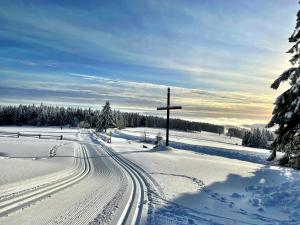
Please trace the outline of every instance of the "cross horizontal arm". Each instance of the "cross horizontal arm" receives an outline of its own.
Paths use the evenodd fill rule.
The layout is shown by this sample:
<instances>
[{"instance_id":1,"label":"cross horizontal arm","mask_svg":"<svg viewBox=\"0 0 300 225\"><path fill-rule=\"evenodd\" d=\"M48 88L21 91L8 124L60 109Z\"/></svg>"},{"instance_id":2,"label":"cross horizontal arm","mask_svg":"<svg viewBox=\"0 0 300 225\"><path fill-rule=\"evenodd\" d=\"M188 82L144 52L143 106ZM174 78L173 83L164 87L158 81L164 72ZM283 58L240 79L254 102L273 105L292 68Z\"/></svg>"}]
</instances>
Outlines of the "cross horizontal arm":
<instances>
[{"instance_id":1,"label":"cross horizontal arm","mask_svg":"<svg viewBox=\"0 0 300 225\"><path fill-rule=\"evenodd\" d=\"M158 107L157 110L167 110L178 109L182 109L182 106L168 106L166 107Z\"/></svg>"},{"instance_id":2,"label":"cross horizontal arm","mask_svg":"<svg viewBox=\"0 0 300 225\"><path fill-rule=\"evenodd\" d=\"M169 106L169 109L182 109L182 106Z\"/></svg>"},{"instance_id":3,"label":"cross horizontal arm","mask_svg":"<svg viewBox=\"0 0 300 225\"><path fill-rule=\"evenodd\" d=\"M169 108L167 107L158 107L157 110L167 110Z\"/></svg>"}]
</instances>

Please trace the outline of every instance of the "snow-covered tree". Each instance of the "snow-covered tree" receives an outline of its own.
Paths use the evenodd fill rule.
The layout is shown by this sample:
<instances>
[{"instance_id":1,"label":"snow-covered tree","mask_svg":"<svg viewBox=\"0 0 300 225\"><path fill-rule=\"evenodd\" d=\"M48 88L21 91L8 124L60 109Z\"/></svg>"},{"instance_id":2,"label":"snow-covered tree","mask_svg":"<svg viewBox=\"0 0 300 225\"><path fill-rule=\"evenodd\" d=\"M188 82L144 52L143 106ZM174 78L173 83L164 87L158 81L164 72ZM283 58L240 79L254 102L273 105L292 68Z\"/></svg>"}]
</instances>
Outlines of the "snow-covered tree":
<instances>
[{"instance_id":1,"label":"snow-covered tree","mask_svg":"<svg viewBox=\"0 0 300 225\"><path fill-rule=\"evenodd\" d=\"M245 132L245 130L243 129L232 127L230 129L229 127L226 135L232 137L242 138Z\"/></svg>"},{"instance_id":2,"label":"snow-covered tree","mask_svg":"<svg viewBox=\"0 0 300 225\"><path fill-rule=\"evenodd\" d=\"M101 114L100 110L85 109L68 107L48 106L42 104L38 106L34 105L4 106L0 104L0 125L10 125L53 126L76 126L84 124L92 128L96 128ZM114 119L113 120L118 128L131 127L140 127L138 126L147 127L165 128L166 124L166 119L161 117L147 115L142 115L138 113L134 113L115 111L113 114ZM183 119L170 119L170 128L179 130L204 131L218 133L224 133L224 127L219 125L182 120Z\"/></svg>"},{"instance_id":3,"label":"snow-covered tree","mask_svg":"<svg viewBox=\"0 0 300 225\"><path fill-rule=\"evenodd\" d=\"M255 147L260 148L261 146L261 136L262 136L260 131L259 128L255 128L257 129L253 129L252 136L251 134L250 140L250 144L249 146L251 147Z\"/></svg>"},{"instance_id":4,"label":"snow-covered tree","mask_svg":"<svg viewBox=\"0 0 300 225\"><path fill-rule=\"evenodd\" d=\"M106 133L107 128L115 126L115 124L112 110L111 109L109 101L106 101L105 105L104 105L99 118L97 122L96 127L98 131L103 131L103 129Z\"/></svg>"},{"instance_id":5,"label":"snow-covered tree","mask_svg":"<svg viewBox=\"0 0 300 225\"><path fill-rule=\"evenodd\" d=\"M268 135L269 131L263 129L262 131L258 128L257 128L250 131L246 131L243 136L242 143L243 146L245 146L257 148L269 148L268 141Z\"/></svg>"},{"instance_id":6,"label":"snow-covered tree","mask_svg":"<svg viewBox=\"0 0 300 225\"><path fill-rule=\"evenodd\" d=\"M250 131L246 131L244 134L242 141L242 145L245 146L249 146L250 143L251 133Z\"/></svg>"},{"instance_id":7,"label":"snow-covered tree","mask_svg":"<svg viewBox=\"0 0 300 225\"><path fill-rule=\"evenodd\" d=\"M114 111L114 118L116 125L117 128L121 129L125 128L125 122L123 114L119 111Z\"/></svg>"},{"instance_id":8,"label":"snow-covered tree","mask_svg":"<svg viewBox=\"0 0 300 225\"><path fill-rule=\"evenodd\" d=\"M272 128L274 125L278 125L278 129L276 131L277 136L272 145L273 150L271 155L268 160L273 160L276 156L276 151L278 150L285 151L288 156L292 153L300 151L299 147L295 149L287 146L293 146L293 141L299 137L300 129L300 63L300 9L297 14L297 20L295 30L289 39L289 42L294 44L291 48L287 53L293 54L290 61L292 65L292 67L282 73L274 82L271 86L271 88L276 89L285 81L289 81L289 88L279 96L277 98L275 102L275 106L273 112L273 116L271 120L267 126Z\"/></svg>"}]
</instances>

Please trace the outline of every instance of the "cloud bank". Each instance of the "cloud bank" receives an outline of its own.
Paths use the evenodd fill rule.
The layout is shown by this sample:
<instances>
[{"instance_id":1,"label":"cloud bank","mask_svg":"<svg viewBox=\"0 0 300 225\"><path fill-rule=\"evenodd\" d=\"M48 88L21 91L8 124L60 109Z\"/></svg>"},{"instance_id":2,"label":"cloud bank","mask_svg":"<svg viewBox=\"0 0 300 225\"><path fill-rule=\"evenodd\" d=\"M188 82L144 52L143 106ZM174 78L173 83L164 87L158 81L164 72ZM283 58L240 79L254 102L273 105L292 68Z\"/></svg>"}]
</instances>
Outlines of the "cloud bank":
<instances>
[{"instance_id":1,"label":"cloud bank","mask_svg":"<svg viewBox=\"0 0 300 225\"><path fill-rule=\"evenodd\" d=\"M296 12L298 8L297 2L292 0L261 1L211 0L190 1L172 0L160 1L156 0L80 1L7 1L1 2L0 15L0 99L2 104L35 103L41 102L64 105L98 107L106 100L110 100L115 108L157 115L155 107L165 103L165 91L168 86L172 87L173 103L183 105L184 109L179 112L174 112L174 116L195 120L215 122L225 124L233 123L237 124L262 122L266 123L271 116L272 104L277 93L272 92L269 87L273 79L288 67L288 56L283 54L289 47L287 39L294 27Z\"/></svg>"}]
</instances>

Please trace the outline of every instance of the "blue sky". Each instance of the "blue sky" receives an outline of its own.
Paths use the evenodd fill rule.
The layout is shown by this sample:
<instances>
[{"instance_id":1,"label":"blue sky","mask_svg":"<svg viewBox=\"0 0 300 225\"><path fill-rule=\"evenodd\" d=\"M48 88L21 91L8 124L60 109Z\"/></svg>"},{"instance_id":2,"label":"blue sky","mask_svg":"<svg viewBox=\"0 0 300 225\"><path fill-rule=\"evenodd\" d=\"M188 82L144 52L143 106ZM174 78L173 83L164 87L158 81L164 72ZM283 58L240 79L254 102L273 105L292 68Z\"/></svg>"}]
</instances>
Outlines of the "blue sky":
<instances>
[{"instance_id":1,"label":"blue sky","mask_svg":"<svg viewBox=\"0 0 300 225\"><path fill-rule=\"evenodd\" d=\"M273 91L269 88L272 81L285 69L289 66L286 52L290 46L287 40L294 29L297 11L299 7L296 0L188 0L169 0L159 1L153 0L87 1L0 1L0 100L2 104L38 104L42 102L57 105L65 105L100 108L105 100L110 100L113 107L125 111L137 111L147 114L159 114L155 110L156 106L164 104L167 85L171 87L174 104L181 104L185 108L172 116L201 121L206 121L223 124L265 123L270 119L274 98L281 93Z\"/></svg>"}]
</instances>

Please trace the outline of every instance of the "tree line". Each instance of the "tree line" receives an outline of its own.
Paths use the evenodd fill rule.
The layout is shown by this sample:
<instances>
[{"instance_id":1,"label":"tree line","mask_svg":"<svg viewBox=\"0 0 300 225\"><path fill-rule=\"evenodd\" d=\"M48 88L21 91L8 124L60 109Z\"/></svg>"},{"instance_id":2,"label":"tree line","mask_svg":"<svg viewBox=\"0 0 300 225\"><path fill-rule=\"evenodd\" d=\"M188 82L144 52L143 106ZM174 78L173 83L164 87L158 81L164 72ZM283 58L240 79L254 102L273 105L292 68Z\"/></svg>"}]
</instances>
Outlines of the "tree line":
<instances>
[{"instance_id":1,"label":"tree line","mask_svg":"<svg viewBox=\"0 0 300 225\"><path fill-rule=\"evenodd\" d=\"M24 105L20 104L19 106L0 106L0 125L21 125L44 126L65 126L89 128L94 128L101 127L100 123L108 122L109 126L112 126L120 128L129 127L143 127L164 128L166 125L166 119L161 117L141 115L139 113L123 112L116 110L112 110L110 111L112 123L109 116L107 118L107 113L103 112L105 107L101 110L94 110L90 108L86 109L81 108L67 107L50 106L42 104L40 105ZM218 133L221 131L224 132L224 128L223 126L206 123L195 122L179 119L170 119L170 128L185 131L197 131L199 132L204 131Z\"/></svg>"},{"instance_id":2,"label":"tree line","mask_svg":"<svg viewBox=\"0 0 300 225\"><path fill-rule=\"evenodd\" d=\"M255 129L251 130L253 131L246 131L243 136L242 143L243 146L251 147L260 148L270 149L271 145L274 140L274 136L273 133L265 129L260 130L259 128Z\"/></svg>"},{"instance_id":3,"label":"tree line","mask_svg":"<svg viewBox=\"0 0 300 225\"><path fill-rule=\"evenodd\" d=\"M242 145L244 146L257 148L261 148L270 149L271 145L275 138L273 132L270 131L266 129L260 129L258 128L250 130L246 129L236 128L229 128L227 132L227 136L241 138L242 140Z\"/></svg>"}]
</instances>

